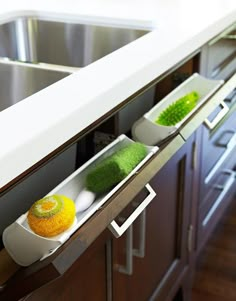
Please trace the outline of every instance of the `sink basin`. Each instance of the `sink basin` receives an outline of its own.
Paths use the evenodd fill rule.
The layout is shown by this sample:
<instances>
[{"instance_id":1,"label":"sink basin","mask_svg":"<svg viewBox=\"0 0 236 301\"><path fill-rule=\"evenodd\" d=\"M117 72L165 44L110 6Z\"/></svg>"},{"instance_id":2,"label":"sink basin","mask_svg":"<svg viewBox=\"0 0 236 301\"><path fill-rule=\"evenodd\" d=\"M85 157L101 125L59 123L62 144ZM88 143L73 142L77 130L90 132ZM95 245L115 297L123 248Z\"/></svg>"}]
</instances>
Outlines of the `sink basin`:
<instances>
[{"instance_id":1,"label":"sink basin","mask_svg":"<svg viewBox=\"0 0 236 301\"><path fill-rule=\"evenodd\" d=\"M39 65L0 60L0 112L5 109L25 98L31 95L65 77L72 73L69 71L63 70L63 68L57 70L52 68L54 66L43 66Z\"/></svg>"},{"instance_id":2,"label":"sink basin","mask_svg":"<svg viewBox=\"0 0 236 301\"><path fill-rule=\"evenodd\" d=\"M142 36L149 31L132 29L93 25L43 20L32 17L21 17L13 21L0 25L0 57L7 57L16 60L27 62L42 62L52 64L63 65L77 67L83 67L93 62L118 49Z\"/></svg>"}]
</instances>

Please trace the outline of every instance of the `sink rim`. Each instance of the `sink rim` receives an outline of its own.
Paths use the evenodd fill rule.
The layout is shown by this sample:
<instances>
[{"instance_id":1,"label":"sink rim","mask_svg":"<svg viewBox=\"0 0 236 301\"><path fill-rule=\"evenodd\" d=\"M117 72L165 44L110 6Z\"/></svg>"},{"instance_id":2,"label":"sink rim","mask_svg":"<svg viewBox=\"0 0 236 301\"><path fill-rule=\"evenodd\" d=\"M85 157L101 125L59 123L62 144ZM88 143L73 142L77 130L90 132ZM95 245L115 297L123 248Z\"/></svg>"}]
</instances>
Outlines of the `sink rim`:
<instances>
[{"instance_id":1,"label":"sink rim","mask_svg":"<svg viewBox=\"0 0 236 301\"><path fill-rule=\"evenodd\" d=\"M6 57L1 57L0 55L0 65L3 64L17 65L20 66L31 67L35 69L39 69L51 71L65 72L70 73L74 73L78 71L83 68L77 67L72 67L64 65L51 64L47 63L39 62L38 63L32 62L27 62L16 60Z\"/></svg>"},{"instance_id":2,"label":"sink rim","mask_svg":"<svg viewBox=\"0 0 236 301\"><path fill-rule=\"evenodd\" d=\"M102 23L85 20L67 18L61 18L56 14L49 16L45 15L24 14L6 19L0 23L0 29L1 39L5 40L5 45L0 56L0 58L7 58L14 61L19 61L33 63L37 63L70 67L76 69L71 69L72 72L85 67L95 62L133 42L141 38L151 32L150 28L141 29L137 27L116 25L109 23ZM59 52L55 53L53 47L59 48ZM44 44L48 44L47 51L44 51Z\"/></svg>"}]
</instances>

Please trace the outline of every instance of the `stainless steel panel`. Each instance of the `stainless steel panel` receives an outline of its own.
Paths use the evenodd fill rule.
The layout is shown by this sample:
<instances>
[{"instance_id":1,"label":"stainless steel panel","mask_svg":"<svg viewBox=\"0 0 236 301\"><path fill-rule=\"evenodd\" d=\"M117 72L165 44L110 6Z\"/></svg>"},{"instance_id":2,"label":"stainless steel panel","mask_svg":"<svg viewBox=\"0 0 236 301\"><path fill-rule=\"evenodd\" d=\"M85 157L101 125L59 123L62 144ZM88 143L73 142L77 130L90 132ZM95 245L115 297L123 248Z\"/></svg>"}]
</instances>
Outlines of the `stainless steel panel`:
<instances>
[{"instance_id":1,"label":"stainless steel panel","mask_svg":"<svg viewBox=\"0 0 236 301\"><path fill-rule=\"evenodd\" d=\"M58 22L41 20L34 18L18 18L18 19L0 26L0 56L22 61L31 62L43 62L53 64L70 66L83 67L93 62L118 49L142 36L149 31L121 28L70 23L68 22Z\"/></svg>"},{"instance_id":2,"label":"stainless steel panel","mask_svg":"<svg viewBox=\"0 0 236 301\"><path fill-rule=\"evenodd\" d=\"M48 68L42 68L39 66L35 66L32 64L26 64L8 61L0 61L0 111L1 111L44 88L67 76L71 73L70 72L55 70Z\"/></svg>"}]
</instances>

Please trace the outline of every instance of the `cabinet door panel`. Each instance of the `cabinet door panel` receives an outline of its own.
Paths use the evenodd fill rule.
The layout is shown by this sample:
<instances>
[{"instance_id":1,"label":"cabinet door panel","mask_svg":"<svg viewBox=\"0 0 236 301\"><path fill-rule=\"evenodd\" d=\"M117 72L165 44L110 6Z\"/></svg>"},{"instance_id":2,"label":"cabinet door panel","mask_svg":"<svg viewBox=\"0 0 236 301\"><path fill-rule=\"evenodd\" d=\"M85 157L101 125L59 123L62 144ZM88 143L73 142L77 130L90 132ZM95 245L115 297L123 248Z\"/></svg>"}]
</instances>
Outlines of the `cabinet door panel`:
<instances>
[{"instance_id":1,"label":"cabinet door panel","mask_svg":"<svg viewBox=\"0 0 236 301\"><path fill-rule=\"evenodd\" d=\"M236 146L236 125L235 121L236 113L234 104L228 104L231 110L225 115L223 119L219 121L213 129L209 129L204 125L200 128L201 132L201 172L199 176L200 177L198 219L197 244L197 250L199 253L209 237L215 226L223 214L224 211L230 203L230 199L235 188L235 170L236 158L235 154ZM229 87L233 92L227 97L232 98L234 94L233 88L235 87L235 83L233 79ZM213 115L218 113L213 111Z\"/></svg>"},{"instance_id":2,"label":"cabinet door panel","mask_svg":"<svg viewBox=\"0 0 236 301\"><path fill-rule=\"evenodd\" d=\"M63 301L69 300L70 301L76 301L80 300L87 301L103 301L107 299L107 250L106 245L109 240L110 233L106 230L90 247L64 275L58 279L42 287L34 292L24 300L31 301L40 301L44 300Z\"/></svg>"},{"instance_id":3,"label":"cabinet door panel","mask_svg":"<svg viewBox=\"0 0 236 301\"><path fill-rule=\"evenodd\" d=\"M145 250L145 254L144 258L133 257L133 271L132 275L126 275L117 271L117 264L125 263L125 234L120 238L113 241L114 259L113 286L114 286L114 300L146 300L152 296L153 300L164 300L173 286L176 280L183 270L187 263L187 236L189 220L189 214L191 199L192 172L191 163L191 155L193 136L188 141L149 183L153 187L157 194L155 198L146 209L146 227L145 231L146 237ZM137 247L139 240L139 228L139 218L133 225L134 240L133 245ZM135 198L136 202L145 197L144 191Z\"/></svg>"}]
</instances>

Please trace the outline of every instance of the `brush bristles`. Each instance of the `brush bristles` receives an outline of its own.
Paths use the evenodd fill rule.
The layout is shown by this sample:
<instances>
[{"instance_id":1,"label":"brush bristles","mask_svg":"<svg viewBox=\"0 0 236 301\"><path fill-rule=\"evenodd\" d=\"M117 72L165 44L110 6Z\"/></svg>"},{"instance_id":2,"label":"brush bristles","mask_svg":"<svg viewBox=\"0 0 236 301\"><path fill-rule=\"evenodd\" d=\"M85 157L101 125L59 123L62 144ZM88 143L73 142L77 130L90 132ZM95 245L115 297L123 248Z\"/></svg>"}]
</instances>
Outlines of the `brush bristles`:
<instances>
[{"instance_id":1,"label":"brush bristles","mask_svg":"<svg viewBox=\"0 0 236 301\"><path fill-rule=\"evenodd\" d=\"M161 113L158 118L155 122L160 125L169 126L174 125L181 121L196 105L199 98L199 94L195 91L192 92L182 97L170 105L163 111Z\"/></svg>"}]
</instances>

